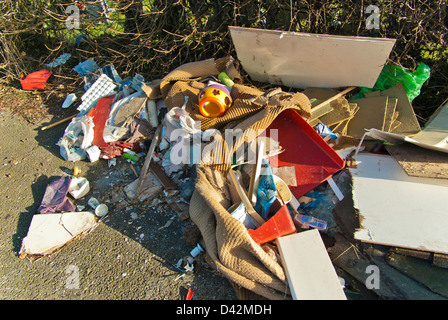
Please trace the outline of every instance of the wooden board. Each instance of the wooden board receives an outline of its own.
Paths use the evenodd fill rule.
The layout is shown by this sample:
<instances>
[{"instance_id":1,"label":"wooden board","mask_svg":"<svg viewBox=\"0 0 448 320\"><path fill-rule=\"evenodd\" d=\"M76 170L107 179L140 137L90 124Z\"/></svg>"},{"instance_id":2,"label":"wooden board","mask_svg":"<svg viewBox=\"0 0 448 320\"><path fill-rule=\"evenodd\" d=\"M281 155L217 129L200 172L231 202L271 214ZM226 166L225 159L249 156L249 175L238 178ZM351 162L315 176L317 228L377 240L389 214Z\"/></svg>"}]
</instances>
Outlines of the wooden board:
<instances>
[{"instance_id":1,"label":"wooden board","mask_svg":"<svg viewBox=\"0 0 448 320\"><path fill-rule=\"evenodd\" d=\"M304 89L309 87L336 88L351 86L373 87L395 43L396 39L348 36L341 36L257 29L230 26L229 28L238 58L245 70L253 80Z\"/></svg>"},{"instance_id":2,"label":"wooden board","mask_svg":"<svg viewBox=\"0 0 448 320\"><path fill-rule=\"evenodd\" d=\"M335 270L332 264L318 230L314 229L278 238L276 242L280 252L281 260L287 276L288 282L293 299L298 300L347 300Z\"/></svg>"},{"instance_id":3,"label":"wooden board","mask_svg":"<svg viewBox=\"0 0 448 320\"><path fill-rule=\"evenodd\" d=\"M366 153L360 153L354 157L357 168L349 168L353 181L353 199L355 208L359 210L360 224L360 229L355 232L355 238L362 241L398 247L442 253L448 253L448 239L447 235L448 225L447 197L448 191L448 181L444 179L436 179L412 177L408 176L395 159L391 156Z\"/></svg>"},{"instance_id":4,"label":"wooden board","mask_svg":"<svg viewBox=\"0 0 448 320\"><path fill-rule=\"evenodd\" d=\"M387 151L394 157L409 176L419 177L448 179L448 154L435 151L413 145L413 144L404 143L397 145L386 145Z\"/></svg>"}]
</instances>

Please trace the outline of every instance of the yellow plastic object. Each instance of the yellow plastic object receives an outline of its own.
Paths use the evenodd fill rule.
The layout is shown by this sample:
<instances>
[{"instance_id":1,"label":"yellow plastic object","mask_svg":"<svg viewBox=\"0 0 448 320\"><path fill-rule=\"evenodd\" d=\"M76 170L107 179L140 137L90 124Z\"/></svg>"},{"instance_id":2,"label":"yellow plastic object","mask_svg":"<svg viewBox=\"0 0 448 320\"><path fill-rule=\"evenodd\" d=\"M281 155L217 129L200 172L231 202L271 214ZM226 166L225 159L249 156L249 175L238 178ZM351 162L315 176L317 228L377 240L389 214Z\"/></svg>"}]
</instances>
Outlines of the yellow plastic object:
<instances>
[{"instance_id":1,"label":"yellow plastic object","mask_svg":"<svg viewBox=\"0 0 448 320\"><path fill-rule=\"evenodd\" d=\"M226 87L221 85L216 84L207 87L201 90L199 94L199 110L202 115L209 118L218 117L222 116L225 112L232 104L232 100L229 92Z\"/></svg>"}]
</instances>

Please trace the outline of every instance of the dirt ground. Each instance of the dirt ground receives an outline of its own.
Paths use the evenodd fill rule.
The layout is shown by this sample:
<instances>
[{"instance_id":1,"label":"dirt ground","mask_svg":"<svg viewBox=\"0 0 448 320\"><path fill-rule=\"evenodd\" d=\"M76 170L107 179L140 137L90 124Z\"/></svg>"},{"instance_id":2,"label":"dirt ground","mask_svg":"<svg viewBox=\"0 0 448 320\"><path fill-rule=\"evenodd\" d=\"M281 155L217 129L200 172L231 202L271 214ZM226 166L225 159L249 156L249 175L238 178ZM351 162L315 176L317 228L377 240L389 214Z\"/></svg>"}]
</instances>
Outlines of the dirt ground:
<instances>
[{"instance_id":1,"label":"dirt ground","mask_svg":"<svg viewBox=\"0 0 448 320\"><path fill-rule=\"evenodd\" d=\"M114 194L136 178L128 163L118 157L116 166L109 168L105 159L91 164L88 160L74 163L65 161L59 154L59 148L56 144L62 135L68 122L43 131L41 127L66 117L77 111L60 108L65 95L54 95L46 100L31 93L24 94L3 92L0 103L0 299L5 300L112 300L185 300L188 288L193 289L195 300L236 300L235 292L228 280L217 274L204 261L202 256L198 257L193 273L175 267L180 258L187 257L192 249L184 239L184 230L193 224L190 220L182 221L172 209L165 204L153 209L143 205L134 205L112 200ZM90 181L90 194L74 203L86 205L90 195L109 205L109 215L93 231L76 239L50 256L32 260L18 257L22 239L26 236L31 220L42 200L46 187L53 179L73 173L74 165L81 167L81 175ZM78 286L69 285L75 275L79 279ZM172 217L174 222L168 227L163 228ZM139 173L141 163L134 166Z\"/></svg>"}]
</instances>

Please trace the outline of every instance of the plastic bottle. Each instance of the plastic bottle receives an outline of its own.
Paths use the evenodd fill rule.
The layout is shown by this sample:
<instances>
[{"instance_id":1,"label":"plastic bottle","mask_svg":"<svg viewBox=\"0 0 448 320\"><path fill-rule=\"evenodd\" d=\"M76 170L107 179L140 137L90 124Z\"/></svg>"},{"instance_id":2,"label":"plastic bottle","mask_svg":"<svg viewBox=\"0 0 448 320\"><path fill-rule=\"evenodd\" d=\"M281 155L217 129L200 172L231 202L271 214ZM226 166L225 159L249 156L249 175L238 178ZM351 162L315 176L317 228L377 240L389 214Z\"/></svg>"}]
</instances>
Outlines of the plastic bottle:
<instances>
[{"instance_id":1,"label":"plastic bottle","mask_svg":"<svg viewBox=\"0 0 448 320\"><path fill-rule=\"evenodd\" d=\"M233 87L234 83L230 78L225 72L222 72L218 75L218 79L225 85L229 87Z\"/></svg>"},{"instance_id":2,"label":"plastic bottle","mask_svg":"<svg viewBox=\"0 0 448 320\"><path fill-rule=\"evenodd\" d=\"M268 217L269 210L274 202L277 198L277 191L273 177L272 171L268 159L262 159L261 171L257 192L257 199L256 204L254 209L263 216L266 220Z\"/></svg>"},{"instance_id":3,"label":"plastic bottle","mask_svg":"<svg viewBox=\"0 0 448 320\"><path fill-rule=\"evenodd\" d=\"M125 152L124 154L123 152L123 157L130 160L134 162L138 162L140 158L139 156L134 153L134 154L129 152Z\"/></svg>"}]
</instances>

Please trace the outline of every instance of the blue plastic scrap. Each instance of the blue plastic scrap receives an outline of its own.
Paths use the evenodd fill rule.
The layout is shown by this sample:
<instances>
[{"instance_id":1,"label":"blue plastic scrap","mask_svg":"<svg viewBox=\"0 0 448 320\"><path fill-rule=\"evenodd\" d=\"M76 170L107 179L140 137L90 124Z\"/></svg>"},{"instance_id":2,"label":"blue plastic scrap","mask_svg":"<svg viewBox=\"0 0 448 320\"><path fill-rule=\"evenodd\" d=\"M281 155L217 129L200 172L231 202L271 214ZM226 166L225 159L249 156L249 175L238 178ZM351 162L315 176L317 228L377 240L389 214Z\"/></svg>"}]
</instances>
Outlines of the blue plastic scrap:
<instances>
[{"instance_id":1,"label":"blue plastic scrap","mask_svg":"<svg viewBox=\"0 0 448 320\"><path fill-rule=\"evenodd\" d=\"M76 39L76 45L78 46L82 43L88 40L87 39L85 36L86 35L81 34L77 36Z\"/></svg>"},{"instance_id":2,"label":"blue plastic scrap","mask_svg":"<svg viewBox=\"0 0 448 320\"><path fill-rule=\"evenodd\" d=\"M133 77L130 81L130 85L134 90L138 91L142 91L142 87L144 83L145 85L145 80L143 76L139 74L135 74L134 79Z\"/></svg>"},{"instance_id":3,"label":"blue plastic scrap","mask_svg":"<svg viewBox=\"0 0 448 320\"><path fill-rule=\"evenodd\" d=\"M65 53L61 55L52 62L47 64L44 64L48 67L53 68L58 66L62 64L65 64L72 55L68 53Z\"/></svg>"},{"instance_id":4,"label":"blue plastic scrap","mask_svg":"<svg viewBox=\"0 0 448 320\"><path fill-rule=\"evenodd\" d=\"M111 80L118 84L122 82L122 80L118 73L113 65L106 65L108 66L104 66L102 69L103 74L107 75Z\"/></svg>"},{"instance_id":5,"label":"blue plastic scrap","mask_svg":"<svg viewBox=\"0 0 448 320\"><path fill-rule=\"evenodd\" d=\"M89 59L80 63L72 69L72 70L76 71L79 75L83 77L96 72L98 70L98 66L93 59Z\"/></svg>"}]
</instances>

